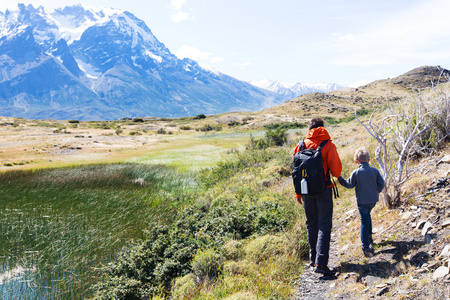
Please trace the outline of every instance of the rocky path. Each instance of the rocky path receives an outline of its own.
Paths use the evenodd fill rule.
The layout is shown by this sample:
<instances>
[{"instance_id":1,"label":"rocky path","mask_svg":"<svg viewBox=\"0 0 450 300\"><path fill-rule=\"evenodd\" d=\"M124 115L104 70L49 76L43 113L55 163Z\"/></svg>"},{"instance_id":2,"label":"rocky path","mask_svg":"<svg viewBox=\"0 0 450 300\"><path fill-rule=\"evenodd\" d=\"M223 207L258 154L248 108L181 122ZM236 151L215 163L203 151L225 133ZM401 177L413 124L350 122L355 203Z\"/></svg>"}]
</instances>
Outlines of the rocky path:
<instances>
[{"instance_id":1,"label":"rocky path","mask_svg":"<svg viewBox=\"0 0 450 300\"><path fill-rule=\"evenodd\" d=\"M417 197L414 203L410 203L398 209L389 211L380 208L372 218L377 218L378 231L374 233L375 245L375 253L373 257L365 258L359 248L359 227L358 212L354 213L353 220L349 219L347 214L341 212L334 215L329 267L338 269L338 273L334 276L327 277L314 273L312 267L307 267L295 283L297 290L296 299L319 299L323 300L334 299L450 299L450 171L446 177L430 182L426 193ZM358 235L349 244L342 243L349 240L350 235Z\"/></svg>"},{"instance_id":2,"label":"rocky path","mask_svg":"<svg viewBox=\"0 0 450 300\"><path fill-rule=\"evenodd\" d=\"M297 290L297 299L314 300L324 300L333 299L328 295L333 289L336 285L336 281L340 275L340 272L336 273L336 276L323 276L319 274L313 272L313 267L308 265L300 277L296 282ZM331 269L338 266L337 246L335 238L336 234L332 233L331 245L330 250L330 256L329 265Z\"/></svg>"}]
</instances>

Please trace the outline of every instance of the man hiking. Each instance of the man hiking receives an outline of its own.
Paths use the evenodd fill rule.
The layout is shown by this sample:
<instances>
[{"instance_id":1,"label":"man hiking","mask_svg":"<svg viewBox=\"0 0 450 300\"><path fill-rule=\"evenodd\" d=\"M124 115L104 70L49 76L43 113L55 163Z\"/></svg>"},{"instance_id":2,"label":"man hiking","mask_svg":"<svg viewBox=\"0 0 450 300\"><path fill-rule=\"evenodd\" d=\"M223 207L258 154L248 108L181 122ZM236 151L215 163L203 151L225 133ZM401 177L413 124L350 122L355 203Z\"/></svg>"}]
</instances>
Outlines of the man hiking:
<instances>
[{"instance_id":1,"label":"man hiking","mask_svg":"<svg viewBox=\"0 0 450 300\"><path fill-rule=\"evenodd\" d=\"M309 130L304 140L299 143L294 151L294 169L293 176L296 187L296 198L299 204L303 204L305 210L307 231L308 235L310 265L314 267L314 272L329 276L335 275L335 271L330 270L328 266L330 242L332 224L333 208L332 189L334 185L331 180L330 175L337 177L341 176L342 165L334 143L332 142L329 134L324 127L324 120L321 118L314 118L310 121ZM310 176L304 169L300 171L304 174L295 175L296 169L296 154L305 149L310 149L310 151L319 149L323 163L323 172L325 183L320 191L311 192L318 185L309 186L310 194L302 184L303 190L299 194L299 189L295 177L301 177L304 182L308 181Z\"/></svg>"}]
</instances>

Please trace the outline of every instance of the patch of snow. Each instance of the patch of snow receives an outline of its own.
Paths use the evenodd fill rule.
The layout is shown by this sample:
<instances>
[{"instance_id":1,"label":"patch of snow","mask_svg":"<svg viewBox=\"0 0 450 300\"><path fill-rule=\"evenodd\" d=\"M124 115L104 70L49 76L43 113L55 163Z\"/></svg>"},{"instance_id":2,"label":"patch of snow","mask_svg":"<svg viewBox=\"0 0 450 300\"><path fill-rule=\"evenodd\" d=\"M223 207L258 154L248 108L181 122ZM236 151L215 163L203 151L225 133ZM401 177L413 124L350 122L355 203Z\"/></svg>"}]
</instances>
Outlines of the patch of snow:
<instances>
[{"instance_id":1,"label":"patch of snow","mask_svg":"<svg viewBox=\"0 0 450 300\"><path fill-rule=\"evenodd\" d=\"M162 58L161 56L156 55L152 52L148 50L146 50L145 53L145 55L149 56L151 58L159 63L161 63L163 59Z\"/></svg>"},{"instance_id":2,"label":"patch of snow","mask_svg":"<svg viewBox=\"0 0 450 300\"><path fill-rule=\"evenodd\" d=\"M220 75L221 73L210 66L199 63L200 67L205 70L217 75Z\"/></svg>"},{"instance_id":3,"label":"patch of snow","mask_svg":"<svg viewBox=\"0 0 450 300\"><path fill-rule=\"evenodd\" d=\"M81 70L85 73L88 78L95 79L99 78L102 74L102 73L97 70L91 65L82 61L79 59L75 59L80 69Z\"/></svg>"}]
</instances>

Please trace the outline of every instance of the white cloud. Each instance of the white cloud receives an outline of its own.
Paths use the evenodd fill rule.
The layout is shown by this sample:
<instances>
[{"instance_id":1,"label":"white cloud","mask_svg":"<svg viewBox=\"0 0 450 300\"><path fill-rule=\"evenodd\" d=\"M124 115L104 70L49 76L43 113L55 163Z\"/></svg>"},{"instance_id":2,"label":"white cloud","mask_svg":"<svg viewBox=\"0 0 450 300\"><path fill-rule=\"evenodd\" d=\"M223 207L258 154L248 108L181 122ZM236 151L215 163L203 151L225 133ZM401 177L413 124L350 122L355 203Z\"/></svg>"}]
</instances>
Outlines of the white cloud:
<instances>
[{"instance_id":1,"label":"white cloud","mask_svg":"<svg viewBox=\"0 0 450 300\"><path fill-rule=\"evenodd\" d=\"M177 10L181 10L184 5L186 4L186 0L172 0L170 6L171 4L171 7Z\"/></svg>"},{"instance_id":2,"label":"white cloud","mask_svg":"<svg viewBox=\"0 0 450 300\"><path fill-rule=\"evenodd\" d=\"M183 45L174 53L177 57L181 59L185 58L189 58L198 62L203 62L201 63L205 64L205 62L209 62L211 64L217 64L222 62L226 59L222 57L213 56L210 52L203 51L195 47L187 45Z\"/></svg>"},{"instance_id":3,"label":"white cloud","mask_svg":"<svg viewBox=\"0 0 450 300\"><path fill-rule=\"evenodd\" d=\"M183 21L187 19L188 18L188 14L182 11L178 11L177 13L171 15L171 19L174 23L178 23Z\"/></svg>"},{"instance_id":4,"label":"white cloud","mask_svg":"<svg viewBox=\"0 0 450 300\"><path fill-rule=\"evenodd\" d=\"M357 80L359 81L349 82L344 82L339 84L343 86L345 87L348 87L357 88L361 86L365 85L372 82L374 80Z\"/></svg>"},{"instance_id":5,"label":"white cloud","mask_svg":"<svg viewBox=\"0 0 450 300\"><path fill-rule=\"evenodd\" d=\"M212 57L210 60L211 63L213 64L217 64L223 62L225 59L222 57Z\"/></svg>"},{"instance_id":6,"label":"white cloud","mask_svg":"<svg viewBox=\"0 0 450 300\"><path fill-rule=\"evenodd\" d=\"M206 60L210 58L211 57L211 53L203 51L195 47L187 45L182 45L175 53L176 56L181 59L185 58L189 58L197 61L202 60Z\"/></svg>"},{"instance_id":7,"label":"white cloud","mask_svg":"<svg viewBox=\"0 0 450 300\"><path fill-rule=\"evenodd\" d=\"M402 64L406 63L419 65L439 63L439 61L450 60L450 52L443 53L442 49L450 49L450 18L443 17L450 12L450 1L442 0L424 0L415 5L411 6L390 19L380 19L380 22L368 30L359 32L340 34L333 34L334 40L324 50L333 52L335 57L331 59L332 64L340 65L365 67Z\"/></svg>"},{"instance_id":8,"label":"white cloud","mask_svg":"<svg viewBox=\"0 0 450 300\"><path fill-rule=\"evenodd\" d=\"M171 0L171 4L170 5L172 9L171 20L176 23L178 23L188 19L189 15L184 11L183 10L184 5L186 4L186 0Z\"/></svg>"},{"instance_id":9,"label":"white cloud","mask_svg":"<svg viewBox=\"0 0 450 300\"><path fill-rule=\"evenodd\" d=\"M249 62L246 62L241 64L238 66L242 69L246 69L244 68L251 66L249 65L253 65Z\"/></svg>"}]
</instances>

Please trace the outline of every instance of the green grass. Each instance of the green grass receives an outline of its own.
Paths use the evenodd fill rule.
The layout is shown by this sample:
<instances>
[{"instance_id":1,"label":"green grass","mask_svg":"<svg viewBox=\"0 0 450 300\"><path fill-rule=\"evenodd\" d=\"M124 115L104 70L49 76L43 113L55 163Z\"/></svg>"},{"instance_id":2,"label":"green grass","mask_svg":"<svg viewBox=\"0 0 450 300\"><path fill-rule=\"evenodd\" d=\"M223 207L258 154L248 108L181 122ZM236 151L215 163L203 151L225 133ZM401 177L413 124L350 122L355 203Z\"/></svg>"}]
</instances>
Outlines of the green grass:
<instances>
[{"instance_id":1,"label":"green grass","mask_svg":"<svg viewBox=\"0 0 450 300\"><path fill-rule=\"evenodd\" d=\"M166 167L128 164L116 164L114 165L101 165L34 171L19 171L0 174L0 225L2 238L0 240L0 275L16 268L29 269L18 277L7 280L0 285L0 294L11 299L79 298L89 295L89 288L102 277L97 268L104 263L114 260L119 250L132 239L141 239L145 229L155 224L168 224L176 214L174 210L186 204L183 195L196 188L196 179L187 174L181 175Z\"/></svg>"}]
</instances>

